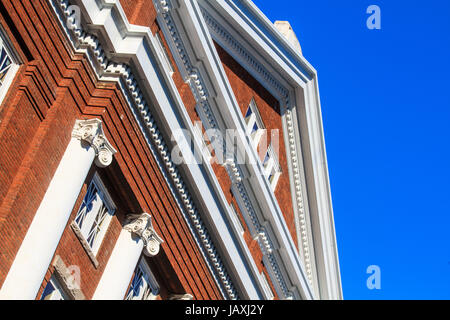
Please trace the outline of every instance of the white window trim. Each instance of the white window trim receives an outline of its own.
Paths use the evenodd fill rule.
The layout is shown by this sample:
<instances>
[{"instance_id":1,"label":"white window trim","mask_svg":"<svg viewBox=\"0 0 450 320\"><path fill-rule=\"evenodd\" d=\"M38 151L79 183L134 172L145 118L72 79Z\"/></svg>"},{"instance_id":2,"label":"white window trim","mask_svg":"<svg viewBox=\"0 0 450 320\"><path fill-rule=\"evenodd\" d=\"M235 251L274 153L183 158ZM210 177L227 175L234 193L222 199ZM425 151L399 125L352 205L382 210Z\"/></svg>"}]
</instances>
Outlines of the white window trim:
<instances>
[{"instance_id":1,"label":"white window trim","mask_svg":"<svg viewBox=\"0 0 450 320\"><path fill-rule=\"evenodd\" d=\"M48 282L46 288L50 283L54 288L55 290L44 298L43 295L45 293L45 289L44 287L44 292L42 294L41 300L70 300L69 296L64 290L62 286L59 282L55 274L53 274Z\"/></svg>"},{"instance_id":2,"label":"white window trim","mask_svg":"<svg viewBox=\"0 0 450 320\"><path fill-rule=\"evenodd\" d=\"M266 130L264 125L254 98L252 98L248 107L244 115L244 119L247 126L247 133L250 137L253 145L258 154L258 146L260 142L261 138ZM281 175L281 167L279 163L278 158L273 149L271 143L268 147L263 159L261 161L263 165L264 175L268 179L270 184L273 191L275 190L279 179ZM253 127L256 124L258 128L256 132L252 133ZM269 155L269 159L266 164L265 159L268 153ZM246 117L249 108L251 111L251 115ZM271 175L273 177L270 179Z\"/></svg>"},{"instance_id":3,"label":"white window trim","mask_svg":"<svg viewBox=\"0 0 450 320\"><path fill-rule=\"evenodd\" d=\"M272 190L275 190L277 184L280 176L281 176L281 167L279 163L278 158L276 154L273 149L272 145L269 145L266 154L268 153L269 155L269 159L266 164L264 162L263 165L265 171L265 175L269 181L270 184L272 188ZM272 176L272 179L270 179L270 176Z\"/></svg>"},{"instance_id":4,"label":"white window trim","mask_svg":"<svg viewBox=\"0 0 450 320\"><path fill-rule=\"evenodd\" d=\"M253 146L254 146L256 150L262 137L265 131L266 130L264 125L254 98L252 98L244 116L244 119L247 126L247 132L248 134L251 138ZM252 133L253 128L254 124L256 124L258 128L256 132ZM252 113L249 117L245 117L248 111L248 109L250 109Z\"/></svg>"},{"instance_id":5,"label":"white window trim","mask_svg":"<svg viewBox=\"0 0 450 320\"><path fill-rule=\"evenodd\" d=\"M89 227L84 227L80 228L78 224L75 219L73 221L71 225L81 242L94 264L94 265L98 266L98 262L95 258L100 248L113 216L116 210L116 207L112 199L103 183L99 176L96 172L93 177L89 183L88 191L91 184L95 184L96 187L100 194L99 195L103 203L107 209L107 213L106 216L101 224L101 227L94 240L93 247L88 242L84 230L91 229L94 222L98 214L98 212L94 215L90 215L84 218L83 224ZM89 220L85 220L87 217ZM78 216L79 208L77 214Z\"/></svg>"},{"instance_id":6,"label":"white window trim","mask_svg":"<svg viewBox=\"0 0 450 320\"><path fill-rule=\"evenodd\" d=\"M159 285L154 276L150 268L145 260L145 257L141 257L136 267L136 271L134 272L133 277L131 280L130 288L127 291L125 298L125 300L153 300L159 294L160 290L160 289ZM147 284L151 291L151 294L147 297L143 297L143 296L138 299L129 299L130 292L131 288L131 285L136 275L137 268L141 268L144 273L147 277L148 282Z\"/></svg>"}]
</instances>

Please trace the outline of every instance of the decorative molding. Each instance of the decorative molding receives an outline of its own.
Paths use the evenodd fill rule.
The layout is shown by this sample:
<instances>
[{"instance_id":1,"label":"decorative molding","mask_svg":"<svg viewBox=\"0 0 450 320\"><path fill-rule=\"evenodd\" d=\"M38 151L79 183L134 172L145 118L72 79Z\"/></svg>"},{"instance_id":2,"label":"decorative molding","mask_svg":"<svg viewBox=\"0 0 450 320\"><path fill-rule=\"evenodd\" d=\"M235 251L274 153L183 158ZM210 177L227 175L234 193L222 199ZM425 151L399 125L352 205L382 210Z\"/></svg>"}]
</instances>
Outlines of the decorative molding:
<instances>
[{"instance_id":1,"label":"decorative molding","mask_svg":"<svg viewBox=\"0 0 450 320\"><path fill-rule=\"evenodd\" d=\"M52 264L55 268L54 273L59 281L64 290L72 299L77 300L85 300L85 296L79 287L79 283L74 283L74 281L81 280L76 278L65 265L65 264L59 255L56 256Z\"/></svg>"},{"instance_id":2,"label":"decorative molding","mask_svg":"<svg viewBox=\"0 0 450 320\"><path fill-rule=\"evenodd\" d=\"M212 36L228 45L224 48L234 56L240 57L240 60L245 62L245 66L260 76L258 78L263 80L263 84L272 92L276 92L286 118L288 141L288 158L292 166L292 171L295 194L295 204L298 215L297 219L300 236L300 241L303 252L303 259L309 283L312 285L313 281L312 268L310 253L312 249L308 236L308 230L305 212L305 208L300 171L300 165L298 159L299 154L296 145L296 140L292 112L293 107L289 107L295 100L286 88L274 78L268 70L260 63L219 23L207 12L204 8L200 7L203 16Z\"/></svg>"},{"instance_id":3,"label":"decorative molding","mask_svg":"<svg viewBox=\"0 0 450 320\"><path fill-rule=\"evenodd\" d=\"M218 22L202 7L199 7L212 36L227 46L224 48L232 52L234 56L239 56L245 62L246 66L252 69L266 85L266 87L269 87L281 101L281 105L288 105L290 101L290 95L288 90L277 80L273 77L271 72L265 68L263 64L259 63L257 59L249 52Z\"/></svg>"},{"instance_id":4,"label":"decorative molding","mask_svg":"<svg viewBox=\"0 0 450 320\"><path fill-rule=\"evenodd\" d=\"M288 109L285 111L285 115L287 130L287 134L289 149L288 157L292 167L293 180L295 192L295 200L298 217L297 217L299 225L300 241L303 251L303 258L308 279L311 286L313 282L312 271L312 266L310 254L310 248L312 248L309 243L308 232L305 209L304 198L301 181L300 168L300 164L298 158L298 154L296 145L295 132L292 111Z\"/></svg>"},{"instance_id":5,"label":"decorative molding","mask_svg":"<svg viewBox=\"0 0 450 320\"><path fill-rule=\"evenodd\" d=\"M96 156L95 162L98 167L104 168L110 165L113 159L113 155L117 152L112 146L107 139L103 131L102 124L102 120L95 118L94 119L84 120L77 120L71 136L91 146L95 150Z\"/></svg>"},{"instance_id":6,"label":"decorative molding","mask_svg":"<svg viewBox=\"0 0 450 320\"><path fill-rule=\"evenodd\" d=\"M145 249L144 254L150 257L156 256L159 252L160 248L160 244L163 243L163 239L158 235L154 229L152 224L151 217L148 213L143 213L140 215L131 215L127 216L127 221L124 229L137 236L141 238L144 244Z\"/></svg>"},{"instance_id":7,"label":"decorative molding","mask_svg":"<svg viewBox=\"0 0 450 320\"><path fill-rule=\"evenodd\" d=\"M261 272L261 278L263 282L263 286L267 296L268 297L267 300L273 300L274 298L274 294L271 287L270 288L269 282L264 272L265 271Z\"/></svg>"},{"instance_id":8,"label":"decorative molding","mask_svg":"<svg viewBox=\"0 0 450 320\"><path fill-rule=\"evenodd\" d=\"M277 260L274 255L274 246L265 227L261 226L259 219L251 202L246 188L244 182L242 171L239 167L235 153L234 155L228 155L225 163L225 167L232 182L239 192L239 196L243 202L244 206L252 224L253 232L264 255L268 256L269 265L268 266L282 292L280 295L287 299L292 299L293 293L289 290L281 271ZM192 65L182 40L176 27L170 10L165 10L161 8L161 1L155 0L154 3L166 27L169 32L170 38L176 49L174 53L182 63L181 69L189 76L187 80L190 84L191 89L207 121L204 125L206 129L215 129L220 130L219 126L208 100L208 96L204 89L206 87L199 70ZM288 102L289 93L278 84L277 90L285 96L285 102ZM260 65L259 70L265 72L266 77L274 83L275 81L265 69ZM225 141L223 146L216 146L222 150L216 150L216 153L224 155L223 150L226 150ZM167 8L171 8L172 1L168 0L163 0ZM257 60L252 60L255 64ZM249 59L252 57L247 55Z\"/></svg>"},{"instance_id":9,"label":"decorative molding","mask_svg":"<svg viewBox=\"0 0 450 320\"><path fill-rule=\"evenodd\" d=\"M161 166L161 159L164 166L160 168L167 183L184 216L211 271L223 294L230 299L238 299L238 295L227 271L215 247L207 229L188 191L179 171L171 159L170 151L162 136L152 115L149 107L129 66L124 63L116 63L108 60L97 37L82 30L74 23L73 14L69 9L69 0L52 0L58 15L61 10L60 22L76 52L85 52L99 78L114 79L124 81L126 91L125 96L130 95L133 101L129 104L131 108L136 110L136 118L144 123L152 143L149 146L157 162ZM163 12L169 9L166 2Z\"/></svg>"},{"instance_id":10,"label":"decorative molding","mask_svg":"<svg viewBox=\"0 0 450 320\"><path fill-rule=\"evenodd\" d=\"M293 56L289 50L286 51L285 40L279 33L274 34L276 42L282 45L274 47L270 37L266 38L265 32L273 27L269 21L265 19L252 2L228 0L214 2L196 1L168 1L153 0L158 9L158 21L162 28L183 78L191 86L197 101L201 101L191 78L191 72L186 72L182 66L190 56L193 60L197 77L204 76L206 80L213 80L205 70L220 68L220 63L215 58L214 48L206 47L204 41L209 42L208 28L202 17L198 4L211 6L210 14L221 12L224 18L223 25L227 25L230 31L233 27L233 23L239 24L246 32L235 34L235 38L245 46L246 41L238 40L249 36L249 32L256 31L256 47L261 48L269 45L270 50L280 61L271 56L266 56L268 65L283 69L280 81L286 81L286 87L291 88L290 95L294 100L285 106L293 111L294 127L297 149L301 150L300 142L306 141L312 154L312 159L306 157L305 168L315 176L307 190L317 197L317 203L321 210L312 209L311 216L306 214L307 222L312 218L313 235L318 249L323 256L316 255L317 261L313 260L313 264L317 263L317 279L320 292L316 290L316 295L312 295L311 286L307 285L306 273L297 256L298 252L286 238L287 234L285 229L280 229L278 223L284 224L280 211L276 207L272 193L267 194L265 186L256 185L255 189L268 196L266 201L261 197L261 193L251 194L253 203L258 206L254 197L260 201L265 208L275 209L274 215L268 216L270 222L266 225L273 234L275 240L281 241L282 247L276 250L276 258L282 267L286 266L287 270L283 270L283 274L286 280L291 279L295 287L291 288L295 294L297 290L306 298L322 297L329 298L342 297L335 236L328 237L329 232L334 235L333 217L329 187L329 183L323 138L316 72L304 58L298 55ZM87 11L87 15L94 20L93 24L86 27L100 37L106 36L105 43L110 44L109 40L116 39L122 47L133 40L128 38L129 32L134 32L128 23L118 1L112 0L74 0ZM188 51L184 51L183 55L177 54L178 50L171 41L173 30L167 30L162 13L170 13L175 20L183 36L186 26L192 33L192 27L199 32L200 38L193 37L193 47L189 46L191 38L184 38ZM216 107L216 102L223 98L227 99L232 98L232 94L224 92L222 87L208 86L212 83L199 81L199 85L207 84L211 97L204 91L205 101L210 100L211 106ZM159 166L168 167L161 160L158 148L154 146L153 138L148 136L148 132L144 128L147 122L139 122L157 162ZM295 100L294 88L304 88L305 108L295 108ZM173 182L169 176L170 183L169 187L176 195L175 199L182 209L182 213L186 219L193 220L188 215ZM303 116L305 111L306 130L300 139L297 122L297 116ZM227 105L223 115L228 121L237 111L236 106ZM145 31L141 33L144 38L138 41L151 42L149 47L155 50L150 31ZM108 49L107 57L121 61L127 56L116 56L114 49ZM95 64L91 47L86 50L82 50L91 64ZM65 28L66 17L61 20L72 44L76 43L71 31ZM251 167L243 168L246 173L257 174L261 168ZM137 119L141 120L138 110L134 109L135 103L131 101L130 105ZM114 23L101 26L105 18L110 19L113 14ZM141 64L142 58L130 52L132 59ZM246 46L247 51L254 53L255 58L260 56L250 46ZM293 178L291 162L288 161L291 183ZM126 77L120 74L115 79L120 78L119 84L123 85L122 79ZM200 241L199 233L195 231L193 235L196 240ZM302 175L302 155L298 155ZM226 84L220 79L216 78L220 86ZM109 80L109 75L105 74L101 80ZM200 250L205 256L205 247L201 245ZM99 69L97 73L98 78L104 71ZM130 94L126 84L122 89ZM120 29L120 37L113 24ZM167 171L162 171L163 175L167 180ZM207 262L210 269L212 264L208 257ZM283 125L286 129L286 121L283 115ZM174 91L173 82L168 86ZM179 100L176 108L182 107ZM157 108L160 112L161 105L157 104ZM219 285L220 290L224 293L223 287ZM249 191L254 187L247 185ZM147 63L148 56L142 62ZM165 96L162 102L167 103ZM126 95L126 99L130 99L130 95ZM308 203L304 202L308 211ZM257 214L265 214L259 210ZM54 3L59 0L49 0ZM212 99L217 94L218 99ZM192 228L192 222L187 227ZM162 3L163 11L159 8ZM308 197L304 194L305 202ZM61 18L60 11L56 10Z\"/></svg>"},{"instance_id":11,"label":"decorative molding","mask_svg":"<svg viewBox=\"0 0 450 320\"><path fill-rule=\"evenodd\" d=\"M98 268L99 264L95 254L83 235L79 227L75 221L72 221L70 225L73 231L80 242L83 248L96 269Z\"/></svg>"}]
</instances>

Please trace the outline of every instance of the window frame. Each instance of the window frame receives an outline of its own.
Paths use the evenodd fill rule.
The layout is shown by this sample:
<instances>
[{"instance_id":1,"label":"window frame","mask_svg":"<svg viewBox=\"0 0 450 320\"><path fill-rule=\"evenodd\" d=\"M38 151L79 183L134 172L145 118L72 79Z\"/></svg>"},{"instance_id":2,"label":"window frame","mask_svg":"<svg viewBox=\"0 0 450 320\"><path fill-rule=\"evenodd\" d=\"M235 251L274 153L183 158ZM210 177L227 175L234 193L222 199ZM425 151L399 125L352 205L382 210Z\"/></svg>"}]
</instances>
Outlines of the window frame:
<instances>
[{"instance_id":1,"label":"window frame","mask_svg":"<svg viewBox=\"0 0 450 320\"><path fill-rule=\"evenodd\" d=\"M263 166L265 175L269 182L274 191L276 187L280 176L281 176L281 168L280 164L271 144L270 144L267 149L265 157L263 162ZM269 168L270 162L272 162L271 168ZM267 156L269 159L266 161Z\"/></svg>"},{"instance_id":2,"label":"window frame","mask_svg":"<svg viewBox=\"0 0 450 320\"><path fill-rule=\"evenodd\" d=\"M252 98L246 111L244 115L244 121L246 125L246 131L250 138L255 149L258 154L258 148L261 138L266 130L259 112L256 102L254 98ZM260 159L263 166L264 175L268 180L271 187L274 192L282 172L280 164L277 156L273 150L272 144L269 144L263 159ZM268 166L271 166L269 171ZM256 125L256 131L254 129Z\"/></svg>"},{"instance_id":3,"label":"window frame","mask_svg":"<svg viewBox=\"0 0 450 320\"><path fill-rule=\"evenodd\" d=\"M160 289L159 285L156 279L146 261L144 256L142 256L139 261L136 267L128 289L125 295L124 300L153 300L159 295ZM137 296L131 296L131 293L134 292L134 286L135 280L139 273L138 272L140 268L143 276L147 276L147 279L145 279L147 286L144 290L141 295ZM146 277L141 277L141 281ZM147 294L144 293L149 290Z\"/></svg>"},{"instance_id":4,"label":"window frame","mask_svg":"<svg viewBox=\"0 0 450 320\"><path fill-rule=\"evenodd\" d=\"M89 183L88 187L82 201L72 222L72 227L76 229L76 233L82 242L86 250L90 251L94 258L96 257L101 246L112 219L117 209L109 193L97 172L95 172ZM81 211L88 206L83 207L85 200L89 193L92 186L96 189L96 196L101 200L100 204L98 200L94 203L96 211L90 209L89 212L85 213L83 218L79 219ZM100 210L106 210L105 215L99 225L100 226L92 241L89 238L94 229L94 226L100 213Z\"/></svg>"},{"instance_id":5,"label":"window frame","mask_svg":"<svg viewBox=\"0 0 450 320\"><path fill-rule=\"evenodd\" d=\"M69 294L66 293L55 274L52 274L52 275L46 286L42 292L40 300L71 300ZM48 294L44 297L45 292L47 288L50 284L54 289L53 291Z\"/></svg>"},{"instance_id":6,"label":"window frame","mask_svg":"<svg viewBox=\"0 0 450 320\"><path fill-rule=\"evenodd\" d=\"M244 116L244 120L246 125L246 131L251 139L253 146L257 149L261 139L266 129L264 125L254 98L252 98ZM254 129L256 125L256 131ZM249 115L249 111L251 112Z\"/></svg>"},{"instance_id":7,"label":"window frame","mask_svg":"<svg viewBox=\"0 0 450 320\"><path fill-rule=\"evenodd\" d=\"M1 24L0 27L0 53L3 48L6 54L11 61L11 63L2 82L0 85L0 105L1 105L10 88L11 85L19 69L22 62L19 56L15 50L5 30Z\"/></svg>"}]
</instances>

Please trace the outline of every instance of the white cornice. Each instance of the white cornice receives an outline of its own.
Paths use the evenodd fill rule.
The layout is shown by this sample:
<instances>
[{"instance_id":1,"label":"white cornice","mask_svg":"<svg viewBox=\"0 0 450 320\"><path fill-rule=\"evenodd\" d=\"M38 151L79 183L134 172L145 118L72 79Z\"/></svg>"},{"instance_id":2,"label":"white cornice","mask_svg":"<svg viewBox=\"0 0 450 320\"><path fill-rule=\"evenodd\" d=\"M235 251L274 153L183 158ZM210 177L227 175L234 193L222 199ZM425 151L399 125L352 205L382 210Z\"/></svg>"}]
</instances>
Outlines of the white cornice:
<instances>
[{"instance_id":1,"label":"white cornice","mask_svg":"<svg viewBox=\"0 0 450 320\"><path fill-rule=\"evenodd\" d=\"M212 37L221 44L222 47L229 52L231 52L233 56L238 57L244 61L243 65L247 66L253 69L253 74L257 74L261 83L266 83L272 94L279 100L281 100L283 105L287 105L289 102L289 92L278 80L274 78L273 73L271 72L262 64L236 40L235 36L231 35L224 27L209 14L207 10L202 7L200 7L204 19L209 28Z\"/></svg>"},{"instance_id":2,"label":"white cornice","mask_svg":"<svg viewBox=\"0 0 450 320\"><path fill-rule=\"evenodd\" d=\"M294 104L290 103L294 100L288 89L273 76L273 72L267 70L265 66L256 59L236 38L227 31L231 29L223 26L210 15L206 9L200 7L204 18L212 37L230 54L256 78L275 96L280 103L282 110L283 120L286 124L287 145L288 147L287 153L289 164L291 171L293 200L295 204L294 212L295 212L299 240L303 253L303 259L309 282L313 286L313 275L311 255L313 255L313 248L310 244L311 240L310 234L311 228L307 221L305 210L304 197L304 190L301 179L301 172L302 166L299 162L299 157L301 154L297 149L297 138L295 134L294 119L291 109L286 107Z\"/></svg>"},{"instance_id":3,"label":"white cornice","mask_svg":"<svg viewBox=\"0 0 450 320\"><path fill-rule=\"evenodd\" d=\"M236 164L236 156L233 158L227 159L227 171L234 186L235 194L242 204L241 208L248 217L248 224L253 236L258 239L262 251L268 258L268 269L273 276L274 283L279 290L280 297L289 298L295 297L290 290L286 276L282 274L280 261L276 257L275 251L277 242L271 239L270 225L261 225L261 212L259 216L248 192L249 188L245 184L241 176L242 175L240 166ZM193 74L195 75L187 78L191 83L194 93L201 108L200 112L206 121L205 127L224 131L227 127L220 126L215 116L212 108L210 104L210 100L206 94L200 95L195 91L197 86L203 88L208 86L207 80L204 73L198 69L193 73L194 68L187 52L192 51L190 48L185 46L181 35L177 26L177 16L174 16L171 12L176 6L173 1L164 1L164 8L159 1L155 1L156 7L159 9L161 25L172 48L175 54L175 59L179 62L183 62L180 65L183 74ZM264 78L274 86L280 95L284 96L286 102L289 96L287 91L271 77L270 73L263 66L259 64L249 55L245 55L244 51L240 50L255 67L259 71L263 73ZM225 31L220 32L228 39L232 39L232 37L226 35ZM311 272L310 263L307 267L309 275ZM234 47L240 48L236 42ZM192 85L192 80L194 80L195 85ZM311 275L307 276L311 280Z\"/></svg>"},{"instance_id":4,"label":"white cornice","mask_svg":"<svg viewBox=\"0 0 450 320\"><path fill-rule=\"evenodd\" d=\"M326 299L342 299L342 293L339 264L335 234L333 212L329 182L328 169L324 139L319 93L316 70L309 63L281 34L256 6L249 0L218 0L211 2L217 11L222 13L224 18L231 25L240 29L243 41L258 52L265 52L264 63L277 69L278 73L292 90L291 109L297 135L302 143L297 145L300 151L302 144L309 146L303 152L308 192L308 198L312 203L310 216L314 241L314 247L317 254L315 258L319 275L320 297ZM300 154L299 160L303 159Z\"/></svg>"},{"instance_id":5,"label":"white cornice","mask_svg":"<svg viewBox=\"0 0 450 320\"><path fill-rule=\"evenodd\" d=\"M212 2L203 0L198 0L203 3L210 3L219 12L228 18L230 23L247 37L250 45L254 44L258 47L263 47L264 57L270 57L276 61L276 66L282 67L282 70L278 70L284 77L288 76L295 80L299 86L302 82L307 82L316 76L316 71L313 67L289 42L274 26L272 22L266 17L252 1L248 0L216 0ZM234 23L239 21L239 26Z\"/></svg>"},{"instance_id":6,"label":"white cornice","mask_svg":"<svg viewBox=\"0 0 450 320\"><path fill-rule=\"evenodd\" d=\"M147 94L151 94L151 100L156 103L156 117L164 123L163 129L167 132L179 125L172 112L169 101L165 100L167 93L158 82L154 86L152 81L170 83L171 79L167 75L150 31L146 28L129 25L118 0L75 0L83 9L84 14L88 19L89 34L73 32L62 23L76 49L85 53L97 71L97 76L103 80L118 80L125 90L138 121L142 126L157 161L164 168L163 173L203 253L225 296L236 297L234 288L211 239L178 168L172 163L167 145L146 102ZM293 298L309 298L313 296L304 276L303 266L295 255L295 249L279 208L267 182L255 173L261 171L260 165L244 168L234 165L233 161L226 167L235 186L241 185L240 197L249 207L248 211L252 217L259 242L265 255L265 260L281 292L280 296L287 298L293 293ZM154 0L157 4L160 19L180 9L188 16L175 16L175 21L161 24L169 26L165 29L166 37L178 32L169 27L182 26L188 32L199 46L194 49L183 44L184 39L174 37L171 48L178 65L188 66L180 69L184 79L188 81L196 98L209 121L223 123L222 114L216 120L217 101L230 107L232 98L228 88L217 84L217 79L209 79L208 74L216 76L223 75L211 62L221 64L211 53L212 48L202 51L206 47L212 45L205 42L204 37L208 37L209 31L195 0L161 1ZM315 77L315 71L301 57L293 62L280 53L272 62L279 69L284 66L281 81L288 84L297 83L291 87L310 88L310 84L303 82ZM251 279L254 267L244 267L248 262L242 261L240 250L233 247L226 251L228 267L239 268L231 270L240 282L239 288L250 296L255 293ZM322 199L322 221L319 230L325 239L323 245L328 260L333 260L333 252L328 251L334 234L331 205ZM206 215L215 221L208 221L208 226L213 227L215 236L220 235L222 243L235 243L236 235L229 234L223 217L212 211ZM316 110L313 128L307 127L315 137L312 148L323 148L323 136ZM313 175L322 182L321 192L325 195L328 184L326 168L317 168L313 166ZM204 165L221 204L220 211L227 206L219 190L210 166ZM172 83L167 89L175 100L173 104L184 118L182 101ZM198 168L180 168L194 180L201 173ZM241 137L245 152L255 157L252 150ZM334 282L337 276L328 272L327 282ZM226 120L239 123L236 113ZM321 110L317 100L309 108ZM273 50L271 45L261 47L263 52ZM139 74L132 74L129 62L135 67ZM339 298L331 291L323 297ZM216 0L214 4L223 5L230 1ZM289 95L298 99L297 90ZM54 3L67 3L67 1L50 0ZM196 200L205 201L209 194ZM323 149L319 161L325 156ZM340 281L335 291L340 291ZM232 214L226 211L227 218ZM201 207L203 212L209 208ZM327 264L324 269L331 269ZM239 243L242 237L237 237Z\"/></svg>"},{"instance_id":7,"label":"white cornice","mask_svg":"<svg viewBox=\"0 0 450 320\"><path fill-rule=\"evenodd\" d=\"M319 274L317 296L326 299L337 299L342 298L337 250L324 142L316 71L283 37L250 1L228 0L198 1L209 8L207 13L221 14L231 28L220 28L220 24L213 25L208 17L205 19L196 0L171 0L163 15L172 16L172 23L166 37L170 38L178 28L190 34L182 39L178 34L176 49L180 48L194 61L200 72L197 76L201 84L216 93L215 99L209 99L212 109L205 111L215 117L215 100L226 104L221 106L220 117L225 117L225 128L234 128L242 125L236 102L211 41L210 36L225 42L224 48L238 57L238 61L274 95L286 107L284 120L288 134L289 156L288 158L293 185L295 189L294 198L298 215L299 228L302 234L302 248L309 248L311 266L305 254L305 263L308 276L314 268ZM280 217L279 209L271 193L258 189L253 191L258 198L257 203L268 205L276 210L266 208L261 212L278 212L271 217ZM283 265L288 267L291 274L295 269L291 263L296 259L291 255L287 254L289 245L284 241L285 248L280 248ZM273 227L278 239L290 236L282 232L284 222L275 227L279 222L273 220L269 225ZM306 194L302 194L302 186L308 189L307 199L313 202L310 216L304 214L309 204L305 202ZM283 99L282 91L273 79L290 91L287 99ZM264 181L259 181L246 186L246 191L264 185ZM240 170L245 172L260 169L259 165ZM270 66L271 77L267 78L267 71L259 66ZM261 214L250 215L250 224L254 223L254 216L261 218ZM303 227L305 224L311 231L305 236ZM238 29L231 37L228 31L234 28ZM301 154L301 144L308 146ZM297 126L300 120L304 122L302 127ZM314 237L314 248L309 244ZM244 148L249 155L253 152ZM223 110L225 105L230 110ZM316 249L319 253L313 256ZM172 15L171 10L178 13ZM243 42L236 41L239 37ZM302 161L305 161L303 170Z\"/></svg>"},{"instance_id":8,"label":"white cornice","mask_svg":"<svg viewBox=\"0 0 450 320\"><path fill-rule=\"evenodd\" d=\"M263 253L267 256L268 268L280 297L285 298L299 298L298 292L302 292L303 299L310 297L310 287L304 283L300 274L299 280L293 288L288 274L299 274L303 268L298 260L298 254L294 248L293 241L289 242L290 235L285 224L284 219L268 183L263 177L261 163L249 162L258 164L248 166L244 169L240 164L233 167L241 172L244 179L238 180L234 179L234 175L229 171L230 178L234 183L237 199L242 204L241 208L248 217L248 223L253 235L257 238ZM220 125L217 119L223 117L226 113L216 113L212 110L218 110L217 100L234 98L230 89L225 89L231 96L220 96L222 90L210 82L215 76L224 74L221 68L220 61L217 57L198 61L196 57L200 52L194 52L193 47L198 48L202 46L198 42L197 37L208 37L209 31L207 25L201 26L202 32L189 33L189 37L186 37L186 29L192 29L192 25L183 24L182 20L190 14L186 14L185 2L165 1L165 9L161 8L159 1L154 1L160 14L159 20L176 60L184 62L179 65L186 75L192 67L191 58L198 69L196 76L197 83L203 87L215 88L209 91L217 92L215 97L207 97L199 102L202 106L201 110L208 120L204 125L208 128L216 128L223 130L235 127L235 123L239 123L241 116L236 112L233 116L238 118L232 121L230 126L226 125ZM256 157L252 148L241 140L239 143L249 158ZM250 177L259 181L255 183L265 188L263 192L252 192L251 196L248 192L253 189L253 183L249 181ZM265 198L259 203L272 206L272 209L264 209L255 202L255 194ZM217 64L214 71L205 69L205 65L209 64L212 59ZM211 53L207 52L199 54L204 57ZM186 45L192 41L196 44ZM268 214L268 212L276 212L276 214ZM177 59L177 53L182 56ZM243 133L242 122L240 128ZM180 9L180 14L175 13ZM214 47L210 42L209 47ZM230 162L236 162L234 158ZM253 172L257 167L257 173ZM266 199L270 199L269 204ZM265 221L267 219L272 222Z\"/></svg>"},{"instance_id":9,"label":"white cornice","mask_svg":"<svg viewBox=\"0 0 450 320\"><path fill-rule=\"evenodd\" d=\"M146 130L145 135L150 137L151 142L149 145L158 163L163 169L162 171L186 219L194 236L198 242L200 249L225 297L234 299L238 297L230 278L215 247L207 229L180 174L179 170L171 160L170 152L158 127L136 79L128 65L124 63L110 61L106 56L104 49L96 36L81 29L77 29L75 24L67 26L66 19L72 13L68 11L68 0L53 0L52 3L64 29L71 40L75 50L86 53L96 71L99 78L103 80L123 80L127 91L125 95L131 97L130 105L136 112L138 122L145 124ZM121 15L122 21L112 21L125 25L126 19L120 6L116 1L105 1L98 7L95 1L84 0L78 2L86 11L88 16L93 15L96 22L101 26L107 25L104 20L96 20L95 17L109 17L111 8L117 9ZM148 28L142 29L141 39L151 39L151 34Z\"/></svg>"}]
</instances>

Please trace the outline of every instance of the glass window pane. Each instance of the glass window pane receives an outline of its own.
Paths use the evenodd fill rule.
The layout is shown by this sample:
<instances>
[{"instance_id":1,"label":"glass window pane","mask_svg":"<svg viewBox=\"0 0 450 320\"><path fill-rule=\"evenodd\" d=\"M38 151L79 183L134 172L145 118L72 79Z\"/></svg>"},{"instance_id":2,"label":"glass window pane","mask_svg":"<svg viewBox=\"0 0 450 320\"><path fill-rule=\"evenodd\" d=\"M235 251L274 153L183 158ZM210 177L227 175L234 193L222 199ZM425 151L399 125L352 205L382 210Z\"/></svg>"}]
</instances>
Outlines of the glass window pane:
<instances>
[{"instance_id":1,"label":"glass window pane","mask_svg":"<svg viewBox=\"0 0 450 320\"><path fill-rule=\"evenodd\" d=\"M148 300L157 296L159 291L159 288L145 260L141 259L137 267L128 292L125 298L127 300Z\"/></svg>"},{"instance_id":2,"label":"glass window pane","mask_svg":"<svg viewBox=\"0 0 450 320\"><path fill-rule=\"evenodd\" d=\"M65 293L60 284L54 275L53 274L46 286L41 297L41 300L68 300L69 298L67 294Z\"/></svg>"},{"instance_id":3,"label":"glass window pane","mask_svg":"<svg viewBox=\"0 0 450 320\"><path fill-rule=\"evenodd\" d=\"M96 173L87 190L82 203L75 218L75 221L82 235L94 253L96 254L110 221L115 209L115 207L103 184Z\"/></svg>"}]
</instances>

